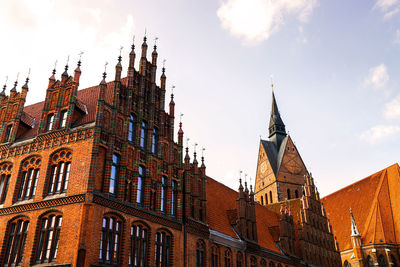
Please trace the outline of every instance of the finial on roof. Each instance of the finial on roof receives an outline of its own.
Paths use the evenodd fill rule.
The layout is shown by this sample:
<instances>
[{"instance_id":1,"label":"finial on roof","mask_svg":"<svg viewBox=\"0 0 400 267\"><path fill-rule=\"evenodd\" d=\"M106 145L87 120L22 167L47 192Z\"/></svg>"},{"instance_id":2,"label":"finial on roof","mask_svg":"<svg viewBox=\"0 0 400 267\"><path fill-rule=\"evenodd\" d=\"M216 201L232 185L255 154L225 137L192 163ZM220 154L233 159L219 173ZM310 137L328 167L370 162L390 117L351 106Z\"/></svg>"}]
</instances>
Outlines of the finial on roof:
<instances>
[{"instance_id":1,"label":"finial on roof","mask_svg":"<svg viewBox=\"0 0 400 267\"><path fill-rule=\"evenodd\" d=\"M272 92L274 88L273 80L273 76L271 73L270 78L270 82Z\"/></svg>"},{"instance_id":2,"label":"finial on roof","mask_svg":"<svg viewBox=\"0 0 400 267\"><path fill-rule=\"evenodd\" d=\"M77 66L78 65L79 68L81 65L81 58L84 53L82 50L78 55L79 55L79 58Z\"/></svg>"},{"instance_id":3,"label":"finial on roof","mask_svg":"<svg viewBox=\"0 0 400 267\"><path fill-rule=\"evenodd\" d=\"M175 97L174 96L174 91L175 85L172 85L171 88L171 98Z\"/></svg>"},{"instance_id":4,"label":"finial on roof","mask_svg":"<svg viewBox=\"0 0 400 267\"><path fill-rule=\"evenodd\" d=\"M143 41L143 45L148 45L146 44L147 38L147 29L145 26L144 36Z\"/></svg>"},{"instance_id":5,"label":"finial on roof","mask_svg":"<svg viewBox=\"0 0 400 267\"><path fill-rule=\"evenodd\" d=\"M135 39L135 35L133 35L133 38L131 48L132 49L131 51L132 55L134 53L135 45L134 46Z\"/></svg>"},{"instance_id":6,"label":"finial on roof","mask_svg":"<svg viewBox=\"0 0 400 267\"><path fill-rule=\"evenodd\" d=\"M22 87L24 89L28 89L29 78L30 76L31 69L29 68L27 76L25 83Z\"/></svg>"},{"instance_id":7,"label":"finial on roof","mask_svg":"<svg viewBox=\"0 0 400 267\"><path fill-rule=\"evenodd\" d=\"M195 143L194 146L194 160L198 161L196 159L197 152L196 154L196 148L198 145L198 143Z\"/></svg>"},{"instance_id":8,"label":"finial on roof","mask_svg":"<svg viewBox=\"0 0 400 267\"><path fill-rule=\"evenodd\" d=\"M202 151L201 155L202 167L204 166L204 153L205 149L203 146L202 148L201 152Z\"/></svg>"},{"instance_id":9,"label":"finial on roof","mask_svg":"<svg viewBox=\"0 0 400 267\"><path fill-rule=\"evenodd\" d=\"M179 117L180 115L180 121L178 122L182 123L182 117L185 115L182 113L180 113Z\"/></svg>"},{"instance_id":10,"label":"finial on roof","mask_svg":"<svg viewBox=\"0 0 400 267\"><path fill-rule=\"evenodd\" d=\"M16 92L16 88L18 83L19 73L18 71L17 75L16 80L14 83L14 87L9 91L12 92Z\"/></svg>"},{"instance_id":11,"label":"finial on roof","mask_svg":"<svg viewBox=\"0 0 400 267\"><path fill-rule=\"evenodd\" d=\"M155 37L154 42L154 52L157 48L157 43L158 37Z\"/></svg>"},{"instance_id":12,"label":"finial on roof","mask_svg":"<svg viewBox=\"0 0 400 267\"><path fill-rule=\"evenodd\" d=\"M239 191L242 191L243 189L242 180L242 176L241 178L242 174L242 170L239 170Z\"/></svg>"},{"instance_id":13,"label":"finial on roof","mask_svg":"<svg viewBox=\"0 0 400 267\"><path fill-rule=\"evenodd\" d=\"M105 77L106 79L107 73L107 68L108 62L105 62L103 76L103 78L100 84L106 84Z\"/></svg>"},{"instance_id":14,"label":"finial on roof","mask_svg":"<svg viewBox=\"0 0 400 267\"><path fill-rule=\"evenodd\" d=\"M122 54L123 46L121 46L119 50L120 50L119 56L118 58L119 64L121 62L122 58Z\"/></svg>"},{"instance_id":15,"label":"finial on roof","mask_svg":"<svg viewBox=\"0 0 400 267\"><path fill-rule=\"evenodd\" d=\"M4 83L3 89L0 94L1 96L5 96L5 92L7 85L8 80L8 76L6 76L5 85Z\"/></svg>"},{"instance_id":16,"label":"finial on roof","mask_svg":"<svg viewBox=\"0 0 400 267\"><path fill-rule=\"evenodd\" d=\"M69 67L68 64L69 64L69 60L70 56L68 55L67 59L67 63L66 64L64 74L63 72L62 76L68 76L68 72L67 71Z\"/></svg>"}]
</instances>

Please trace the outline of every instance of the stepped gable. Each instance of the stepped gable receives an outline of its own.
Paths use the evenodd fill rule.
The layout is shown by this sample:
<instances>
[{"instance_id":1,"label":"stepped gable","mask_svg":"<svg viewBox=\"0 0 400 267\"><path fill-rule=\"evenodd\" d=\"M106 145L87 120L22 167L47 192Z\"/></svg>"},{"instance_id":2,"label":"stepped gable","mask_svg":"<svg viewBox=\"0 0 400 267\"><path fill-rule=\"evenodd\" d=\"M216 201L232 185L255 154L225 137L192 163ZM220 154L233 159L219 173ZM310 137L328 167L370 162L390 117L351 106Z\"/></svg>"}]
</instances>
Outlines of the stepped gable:
<instances>
[{"instance_id":1,"label":"stepped gable","mask_svg":"<svg viewBox=\"0 0 400 267\"><path fill-rule=\"evenodd\" d=\"M233 229L229 216L230 211L236 210L236 201L239 195L239 193L222 184L211 178L207 177L207 218L210 229L223 233L234 238L238 238ZM279 218L278 214L271 211L255 202L256 208L257 227L258 237L258 244L262 247L281 254L281 252L275 243L272 235L270 232L268 227L279 225Z\"/></svg>"},{"instance_id":2,"label":"stepped gable","mask_svg":"<svg viewBox=\"0 0 400 267\"><path fill-rule=\"evenodd\" d=\"M73 126L76 126L95 121L96 111L96 107L100 90L100 86L98 85L79 90L77 92L77 108L81 110L84 114L79 120L75 122ZM20 140L32 137L38 135L39 123L41 118L42 112L44 105L44 101L43 101L30 105L24 107L23 112L25 119L26 123L35 121L34 127L30 129L21 136ZM112 106L114 85L114 81L112 81L107 83L105 95L105 102ZM121 79L122 86L127 86L128 81L127 77Z\"/></svg>"},{"instance_id":3,"label":"stepped gable","mask_svg":"<svg viewBox=\"0 0 400 267\"><path fill-rule=\"evenodd\" d=\"M400 168L398 164L394 164L376 173L325 197L322 200L336 236L341 250L352 249L350 234L351 236L350 221L347 211L351 208L361 236L364 245L384 243L391 244L400 244L400 196L398 193L400 189Z\"/></svg>"}]
</instances>

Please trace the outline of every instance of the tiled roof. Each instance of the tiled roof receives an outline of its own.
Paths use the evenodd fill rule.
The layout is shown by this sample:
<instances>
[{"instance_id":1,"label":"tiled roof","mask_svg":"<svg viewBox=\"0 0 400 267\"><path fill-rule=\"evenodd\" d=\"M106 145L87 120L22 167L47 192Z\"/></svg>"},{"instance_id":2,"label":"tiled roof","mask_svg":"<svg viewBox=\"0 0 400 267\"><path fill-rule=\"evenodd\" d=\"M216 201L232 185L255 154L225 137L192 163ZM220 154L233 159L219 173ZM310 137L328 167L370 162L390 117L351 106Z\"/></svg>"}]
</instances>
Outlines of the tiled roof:
<instances>
[{"instance_id":1,"label":"tiled roof","mask_svg":"<svg viewBox=\"0 0 400 267\"><path fill-rule=\"evenodd\" d=\"M215 230L230 236L234 238L238 238L231 226L230 221L232 210L236 209L236 200L239 195L237 192L218 182L213 179L208 177L206 186L207 190L207 218L209 227L213 230ZM277 226L279 225L278 221L279 215L256 203L256 213L257 223L258 243L264 248L280 253L280 251L274 242L273 238L268 228L270 226Z\"/></svg>"},{"instance_id":2,"label":"tiled roof","mask_svg":"<svg viewBox=\"0 0 400 267\"><path fill-rule=\"evenodd\" d=\"M90 87L77 91L77 96L76 107L85 112L87 109L87 114L83 115L75 124L75 126L95 121L96 110L96 106L99 95L100 89L100 85ZM25 106L23 112L23 118L25 123L29 121L35 120L35 124L33 128L24 133L20 138L23 139L35 136L38 132L39 125L44 104L44 101L29 105ZM105 102L111 105L113 100L113 94L114 82L107 82L107 87L105 93ZM121 79L122 86L126 86L128 79L127 77Z\"/></svg>"},{"instance_id":3,"label":"tiled roof","mask_svg":"<svg viewBox=\"0 0 400 267\"><path fill-rule=\"evenodd\" d=\"M400 168L398 164L393 165L327 196L322 199L327 215L331 222L334 233L339 243L339 247L341 251L352 248L350 236L351 234L351 222L349 210L351 208L364 245L385 243L394 244L400 244L400 194L398 193L400 189Z\"/></svg>"}]
</instances>

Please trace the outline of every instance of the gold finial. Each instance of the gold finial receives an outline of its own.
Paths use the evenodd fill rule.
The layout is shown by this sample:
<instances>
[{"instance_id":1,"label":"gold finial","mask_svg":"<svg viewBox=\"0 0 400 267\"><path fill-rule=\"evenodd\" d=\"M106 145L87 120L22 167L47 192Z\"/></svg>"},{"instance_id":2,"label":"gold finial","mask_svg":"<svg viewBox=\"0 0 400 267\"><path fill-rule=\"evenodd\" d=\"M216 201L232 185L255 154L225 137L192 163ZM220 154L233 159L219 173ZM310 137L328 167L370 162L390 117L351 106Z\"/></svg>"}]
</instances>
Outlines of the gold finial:
<instances>
[{"instance_id":1,"label":"gold finial","mask_svg":"<svg viewBox=\"0 0 400 267\"><path fill-rule=\"evenodd\" d=\"M272 91L274 87L273 80L273 76L271 73L270 78L270 82Z\"/></svg>"}]
</instances>

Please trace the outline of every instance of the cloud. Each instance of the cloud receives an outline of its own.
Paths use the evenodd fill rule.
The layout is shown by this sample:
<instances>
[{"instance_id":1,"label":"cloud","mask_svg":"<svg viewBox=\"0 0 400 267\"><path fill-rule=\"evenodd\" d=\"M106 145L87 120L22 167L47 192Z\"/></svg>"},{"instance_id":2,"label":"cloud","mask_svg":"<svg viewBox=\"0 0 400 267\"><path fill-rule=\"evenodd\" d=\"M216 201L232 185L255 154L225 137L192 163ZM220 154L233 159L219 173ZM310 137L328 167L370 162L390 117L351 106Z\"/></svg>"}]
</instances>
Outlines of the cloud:
<instances>
[{"instance_id":1,"label":"cloud","mask_svg":"<svg viewBox=\"0 0 400 267\"><path fill-rule=\"evenodd\" d=\"M384 110L384 114L385 118L390 119L400 119L400 95L399 95L396 97L391 101L385 105Z\"/></svg>"},{"instance_id":2,"label":"cloud","mask_svg":"<svg viewBox=\"0 0 400 267\"><path fill-rule=\"evenodd\" d=\"M368 85L372 85L375 89L379 89L384 88L387 83L389 80L389 76L387 71L387 67L383 63L375 67L371 68L370 67L369 74L365 79L365 84Z\"/></svg>"},{"instance_id":3,"label":"cloud","mask_svg":"<svg viewBox=\"0 0 400 267\"><path fill-rule=\"evenodd\" d=\"M400 126L394 125L377 125L364 132L360 135L360 140L364 141L373 145L377 143L382 141L387 138L390 138L400 133Z\"/></svg>"},{"instance_id":4,"label":"cloud","mask_svg":"<svg viewBox=\"0 0 400 267\"><path fill-rule=\"evenodd\" d=\"M379 9L383 14L384 12L384 19L389 19L399 12L400 10L400 0L377 0L377 1L374 6L374 9Z\"/></svg>"},{"instance_id":5,"label":"cloud","mask_svg":"<svg viewBox=\"0 0 400 267\"><path fill-rule=\"evenodd\" d=\"M397 29L395 34L394 43L399 44L400 44L400 29Z\"/></svg>"},{"instance_id":6,"label":"cloud","mask_svg":"<svg viewBox=\"0 0 400 267\"><path fill-rule=\"evenodd\" d=\"M307 22L311 14L317 3L317 0L224 0L217 11L217 15L221 21L222 27L230 31L233 36L244 39L245 43L257 43L269 39L272 34L278 31L288 18L295 17L301 23Z\"/></svg>"}]
</instances>

